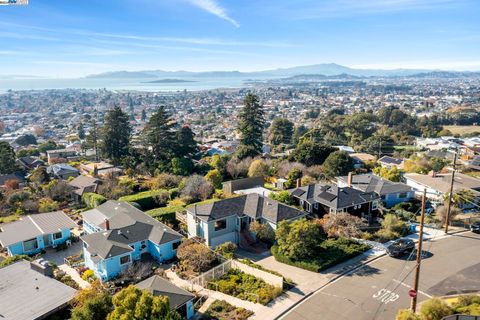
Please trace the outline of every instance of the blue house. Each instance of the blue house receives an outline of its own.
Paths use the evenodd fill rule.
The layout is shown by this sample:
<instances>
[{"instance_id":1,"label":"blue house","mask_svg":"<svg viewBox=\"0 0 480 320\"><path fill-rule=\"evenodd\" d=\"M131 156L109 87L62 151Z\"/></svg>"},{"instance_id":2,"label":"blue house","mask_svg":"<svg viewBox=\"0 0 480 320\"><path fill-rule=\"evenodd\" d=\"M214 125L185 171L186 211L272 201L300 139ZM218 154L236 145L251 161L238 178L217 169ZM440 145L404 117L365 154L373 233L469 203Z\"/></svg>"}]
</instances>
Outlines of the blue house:
<instances>
[{"instance_id":1,"label":"blue house","mask_svg":"<svg viewBox=\"0 0 480 320\"><path fill-rule=\"evenodd\" d=\"M386 208L390 208L399 203L409 201L415 198L415 193L412 187L400 182L393 182L371 173L366 174L352 175L337 178L338 187L347 187L349 186L355 189L365 192L373 192L380 196L382 201L385 205Z\"/></svg>"},{"instance_id":2,"label":"blue house","mask_svg":"<svg viewBox=\"0 0 480 320\"><path fill-rule=\"evenodd\" d=\"M306 216L307 213L266 197L252 193L207 204L195 206L187 209L187 217L188 233L189 237L200 237L204 239L206 245L214 248L219 245L225 242L231 242L242 245L250 239L249 226L254 221L270 226L272 230L276 230L278 223L284 220L294 220Z\"/></svg>"},{"instance_id":3,"label":"blue house","mask_svg":"<svg viewBox=\"0 0 480 320\"><path fill-rule=\"evenodd\" d=\"M40 252L49 247L55 247L66 242L71 237L71 229L78 226L65 213L61 211L44 213L25 216L14 222L6 224L0 226L0 245L7 250L8 255L12 256L22 254L32 255Z\"/></svg>"},{"instance_id":4,"label":"blue house","mask_svg":"<svg viewBox=\"0 0 480 320\"><path fill-rule=\"evenodd\" d=\"M95 275L104 281L108 280L118 275L136 261L140 260L143 255L148 254L160 263L176 257L176 250L182 239L182 235L163 224L126 202L108 201L93 209L83 213L84 230L87 234L81 237L84 244L83 249L84 254L85 266L94 271Z\"/></svg>"}]
</instances>

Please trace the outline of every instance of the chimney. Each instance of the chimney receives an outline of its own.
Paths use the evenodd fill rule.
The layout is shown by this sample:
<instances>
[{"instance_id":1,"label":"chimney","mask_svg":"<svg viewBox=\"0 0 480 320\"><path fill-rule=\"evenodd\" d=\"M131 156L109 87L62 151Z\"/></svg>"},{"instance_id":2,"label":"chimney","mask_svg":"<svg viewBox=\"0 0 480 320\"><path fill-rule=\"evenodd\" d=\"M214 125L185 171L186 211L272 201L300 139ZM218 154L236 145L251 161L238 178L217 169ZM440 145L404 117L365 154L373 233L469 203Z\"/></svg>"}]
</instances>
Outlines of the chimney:
<instances>
[{"instance_id":1,"label":"chimney","mask_svg":"<svg viewBox=\"0 0 480 320\"><path fill-rule=\"evenodd\" d=\"M107 231L110 230L110 226L109 221L106 217L104 221L105 221L105 228Z\"/></svg>"},{"instance_id":2,"label":"chimney","mask_svg":"<svg viewBox=\"0 0 480 320\"><path fill-rule=\"evenodd\" d=\"M352 172L350 172L348 173L347 182L347 186L350 187L352 186L353 175Z\"/></svg>"},{"instance_id":3,"label":"chimney","mask_svg":"<svg viewBox=\"0 0 480 320\"><path fill-rule=\"evenodd\" d=\"M301 180L299 177L296 181L296 187L299 188L302 186L301 181Z\"/></svg>"}]
</instances>

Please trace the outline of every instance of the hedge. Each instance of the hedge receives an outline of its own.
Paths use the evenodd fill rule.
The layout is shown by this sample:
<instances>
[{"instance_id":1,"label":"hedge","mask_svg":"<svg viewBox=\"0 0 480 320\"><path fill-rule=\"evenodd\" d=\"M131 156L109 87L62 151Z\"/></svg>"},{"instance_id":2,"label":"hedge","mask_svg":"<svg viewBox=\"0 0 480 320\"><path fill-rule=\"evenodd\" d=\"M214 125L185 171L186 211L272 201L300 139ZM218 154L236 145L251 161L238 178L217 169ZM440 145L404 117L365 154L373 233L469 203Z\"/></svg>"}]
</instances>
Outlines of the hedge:
<instances>
[{"instance_id":1,"label":"hedge","mask_svg":"<svg viewBox=\"0 0 480 320\"><path fill-rule=\"evenodd\" d=\"M138 203L136 204L140 205L143 210L149 210L154 208L158 206L154 198L156 196L169 191L164 189L157 189L159 190L154 190L146 191L126 196L119 198L120 201L133 202Z\"/></svg>"},{"instance_id":2,"label":"hedge","mask_svg":"<svg viewBox=\"0 0 480 320\"><path fill-rule=\"evenodd\" d=\"M171 224L175 225L179 222L176 220L175 213L184 209L184 207L182 206L166 206L168 207L159 208L147 211L145 212L149 215L153 217L162 222Z\"/></svg>"},{"instance_id":3,"label":"hedge","mask_svg":"<svg viewBox=\"0 0 480 320\"><path fill-rule=\"evenodd\" d=\"M320 244L320 248L316 252L317 255L307 260L292 260L280 253L277 245L274 245L271 249L272 254L277 261L311 271L315 272L319 272L326 269L352 258L366 251L370 248L368 245L362 244L356 241L343 238L332 238L325 240Z\"/></svg>"},{"instance_id":4,"label":"hedge","mask_svg":"<svg viewBox=\"0 0 480 320\"><path fill-rule=\"evenodd\" d=\"M93 193L84 193L82 196L82 200L88 208L94 208L102 204L108 200L103 196L99 194Z\"/></svg>"}]
</instances>

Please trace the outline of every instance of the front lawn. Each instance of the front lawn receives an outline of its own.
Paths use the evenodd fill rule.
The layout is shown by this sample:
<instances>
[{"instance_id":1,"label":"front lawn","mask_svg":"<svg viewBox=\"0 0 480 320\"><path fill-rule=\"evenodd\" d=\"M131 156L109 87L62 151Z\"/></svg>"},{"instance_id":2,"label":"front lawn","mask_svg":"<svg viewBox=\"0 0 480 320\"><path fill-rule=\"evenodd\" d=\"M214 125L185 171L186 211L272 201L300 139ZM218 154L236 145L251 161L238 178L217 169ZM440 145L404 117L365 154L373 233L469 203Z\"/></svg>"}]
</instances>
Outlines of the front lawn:
<instances>
[{"instance_id":1,"label":"front lawn","mask_svg":"<svg viewBox=\"0 0 480 320\"><path fill-rule=\"evenodd\" d=\"M254 276L245 273L237 269L230 269L227 273L218 279L208 283L207 288L213 290L215 290L238 298L256 303L260 303L265 305L282 293L282 288L277 288Z\"/></svg>"},{"instance_id":2,"label":"front lawn","mask_svg":"<svg viewBox=\"0 0 480 320\"><path fill-rule=\"evenodd\" d=\"M319 246L318 250L312 253L311 258L299 260L294 260L287 257L280 252L278 246L276 245L271 248L272 255L274 256L277 261L315 272L319 272L352 258L370 249L369 245L362 244L354 240L343 238L330 238L323 241Z\"/></svg>"},{"instance_id":3,"label":"front lawn","mask_svg":"<svg viewBox=\"0 0 480 320\"><path fill-rule=\"evenodd\" d=\"M233 306L227 302L223 300L215 300L209 307L206 312L203 319L232 320L230 319L241 320L245 320L252 316L253 312L249 310L242 308Z\"/></svg>"}]
</instances>

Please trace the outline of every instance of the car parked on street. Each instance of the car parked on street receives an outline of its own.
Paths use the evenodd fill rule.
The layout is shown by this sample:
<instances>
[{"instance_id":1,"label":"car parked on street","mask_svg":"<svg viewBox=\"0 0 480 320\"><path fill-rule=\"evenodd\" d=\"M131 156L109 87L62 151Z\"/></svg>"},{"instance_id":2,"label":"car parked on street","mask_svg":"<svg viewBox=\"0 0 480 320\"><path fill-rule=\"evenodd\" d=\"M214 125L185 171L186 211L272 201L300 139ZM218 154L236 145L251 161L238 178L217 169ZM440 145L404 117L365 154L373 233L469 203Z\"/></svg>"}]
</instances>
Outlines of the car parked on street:
<instances>
[{"instance_id":1,"label":"car parked on street","mask_svg":"<svg viewBox=\"0 0 480 320\"><path fill-rule=\"evenodd\" d=\"M406 253L408 253L412 252L415 248L415 244L413 240L409 239L399 239L397 240L396 240L386 248L387 254L392 257L398 257Z\"/></svg>"},{"instance_id":2,"label":"car parked on street","mask_svg":"<svg viewBox=\"0 0 480 320\"><path fill-rule=\"evenodd\" d=\"M470 225L470 230L475 233L479 233L480 235L480 222L475 222Z\"/></svg>"}]
</instances>

